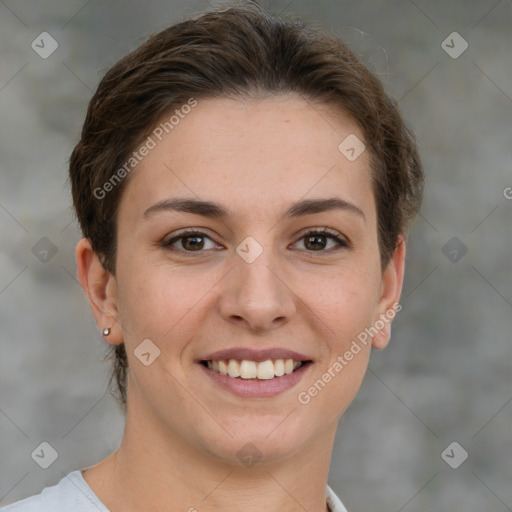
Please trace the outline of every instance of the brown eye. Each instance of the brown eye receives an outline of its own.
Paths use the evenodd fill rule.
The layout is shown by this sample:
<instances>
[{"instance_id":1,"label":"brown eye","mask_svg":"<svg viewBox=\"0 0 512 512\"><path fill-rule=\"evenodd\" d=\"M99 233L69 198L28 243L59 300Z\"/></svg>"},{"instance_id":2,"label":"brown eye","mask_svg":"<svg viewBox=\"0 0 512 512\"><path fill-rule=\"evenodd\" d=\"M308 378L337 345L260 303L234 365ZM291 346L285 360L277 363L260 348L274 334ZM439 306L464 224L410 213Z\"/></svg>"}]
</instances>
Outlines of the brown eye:
<instances>
[{"instance_id":1,"label":"brown eye","mask_svg":"<svg viewBox=\"0 0 512 512\"><path fill-rule=\"evenodd\" d=\"M316 250L320 249L324 249L327 244L327 237L324 235L309 235L306 237L304 237L305 243L306 248Z\"/></svg>"},{"instance_id":2,"label":"brown eye","mask_svg":"<svg viewBox=\"0 0 512 512\"><path fill-rule=\"evenodd\" d=\"M203 249L213 248L217 247L210 238L205 233L197 231L185 231L165 242L162 245L167 248L183 252L202 252ZM206 240L211 240L213 247L205 247ZM178 245L174 245L178 242Z\"/></svg>"},{"instance_id":3,"label":"brown eye","mask_svg":"<svg viewBox=\"0 0 512 512\"><path fill-rule=\"evenodd\" d=\"M204 248L204 238L196 235L197 236L189 236L183 237L181 238L182 242L182 247L187 250L193 250L200 249Z\"/></svg>"},{"instance_id":4,"label":"brown eye","mask_svg":"<svg viewBox=\"0 0 512 512\"><path fill-rule=\"evenodd\" d=\"M304 240L304 246L309 250L319 252L328 252L328 250L325 250L328 244L328 240L334 241L335 246L342 247L349 247L348 243L337 235L326 230L319 231L311 231L302 236L300 240ZM332 246L328 248L329 250Z\"/></svg>"}]
</instances>

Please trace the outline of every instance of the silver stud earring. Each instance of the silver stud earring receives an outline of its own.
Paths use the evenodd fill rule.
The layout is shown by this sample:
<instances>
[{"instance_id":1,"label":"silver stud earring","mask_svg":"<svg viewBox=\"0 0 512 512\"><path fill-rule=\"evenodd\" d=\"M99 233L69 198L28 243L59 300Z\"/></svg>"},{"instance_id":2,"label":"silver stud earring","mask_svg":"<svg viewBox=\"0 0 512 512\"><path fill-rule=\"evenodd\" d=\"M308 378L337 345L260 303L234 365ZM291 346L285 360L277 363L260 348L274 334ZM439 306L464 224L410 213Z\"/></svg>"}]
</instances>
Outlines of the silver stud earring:
<instances>
[{"instance_id":1,"label":"silver stud earring","mask_svg":"<svg viewBox=\"0 0 512 512\"><path fill-rule=\"evenodd\" d=\"M111 330L111 329L107 327L108 328L103 329L102 334L104 336L108 336L110 334Z\"/></svg>"}]
</instances>

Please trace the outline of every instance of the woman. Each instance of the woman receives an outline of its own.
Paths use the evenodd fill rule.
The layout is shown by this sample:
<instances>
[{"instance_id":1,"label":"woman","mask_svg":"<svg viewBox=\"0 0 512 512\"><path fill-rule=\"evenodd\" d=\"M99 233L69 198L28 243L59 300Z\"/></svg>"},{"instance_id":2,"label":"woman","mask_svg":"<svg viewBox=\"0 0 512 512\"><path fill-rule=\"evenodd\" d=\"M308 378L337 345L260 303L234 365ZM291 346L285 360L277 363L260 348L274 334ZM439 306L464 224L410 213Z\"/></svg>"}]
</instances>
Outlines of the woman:
<instances>
[{"instance_id":1,"label":"woman","mask_svg":"<svg viewBox=\"0 0 512 512\"><path fill-rule=\"evenodd\" d=\"M54 486L4 509L9 512L184 510L193 511L346 511L344 505L326 483L338 419L352 402L365 373L372 348L383 349L389 341L391 321L400 307L407 227L421 204L423 174L415 141L380 83L337 38L276 18L253 5L211 12L165 29L113 66L105 75L89 105L82 135L69 160L74 207L84 236L76 247L78 275L103 338L113 347L115 377L126 414L125 432L118 450L96 465L72 472Z\"/></svg>"}]
</instances>

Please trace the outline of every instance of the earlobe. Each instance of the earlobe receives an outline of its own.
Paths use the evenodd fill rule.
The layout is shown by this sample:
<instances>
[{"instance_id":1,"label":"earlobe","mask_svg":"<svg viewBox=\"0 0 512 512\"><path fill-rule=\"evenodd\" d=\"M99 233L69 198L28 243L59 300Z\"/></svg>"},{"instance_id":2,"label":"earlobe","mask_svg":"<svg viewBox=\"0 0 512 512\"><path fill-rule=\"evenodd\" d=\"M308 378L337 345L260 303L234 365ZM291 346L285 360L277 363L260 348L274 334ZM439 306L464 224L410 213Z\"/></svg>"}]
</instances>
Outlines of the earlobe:
<instances>
[{"instance_id":1,"label":"earlobe","mask_svg":"<svg viewBox=\"0 0 512 512\"><path fill-rule=\"evenodd\" d=\"M385 348L389 342L391 334L391 324L395 314L403 308L399 303L403 283L404 275L406 248L404 237L401 234L398 238L396 247L382 276L381 295L379 299L373 326L377 332L372 340L372 347L379 350Z\"/></svg>"},{"instance_id":2,"label":"earlobe","mask_svg":"<svg viewBox=\"0 0 512 512\"><path fill-rule=\"evenodd\" d=\"M77 244L75 252L78 276L79 281L85 293L99 329L106 340L112 344L119 344L123 342L121 328L119 322L117 306L117 293L115 277L103 267L97 255L92 248L90 241L86 238L82 238Z\"/></svg>"}]
</instances>

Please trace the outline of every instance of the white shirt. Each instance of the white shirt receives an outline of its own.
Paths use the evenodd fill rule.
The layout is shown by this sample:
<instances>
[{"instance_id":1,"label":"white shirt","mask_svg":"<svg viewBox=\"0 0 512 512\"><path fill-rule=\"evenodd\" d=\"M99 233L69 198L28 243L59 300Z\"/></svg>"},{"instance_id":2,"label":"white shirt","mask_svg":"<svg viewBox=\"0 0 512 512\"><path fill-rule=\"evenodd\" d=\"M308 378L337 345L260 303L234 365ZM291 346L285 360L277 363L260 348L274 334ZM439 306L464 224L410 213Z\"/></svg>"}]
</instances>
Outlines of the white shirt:
<instances>
[{"instance_id":1,"label":"white shirt","mask_svg":"<svg viewBox=\"0 0 512 512\"><path fill-rule=\"evenodd\" d=\"M1 508L0 512L111 512L107 508L100 500L84 479L80 470L75 470L64 477L54 486L47 487L40 493L16 502ZM347 512L347 510L332 490L327 485L326 492L326 498L333 512Z\"/></svg>"}]
</instances>

